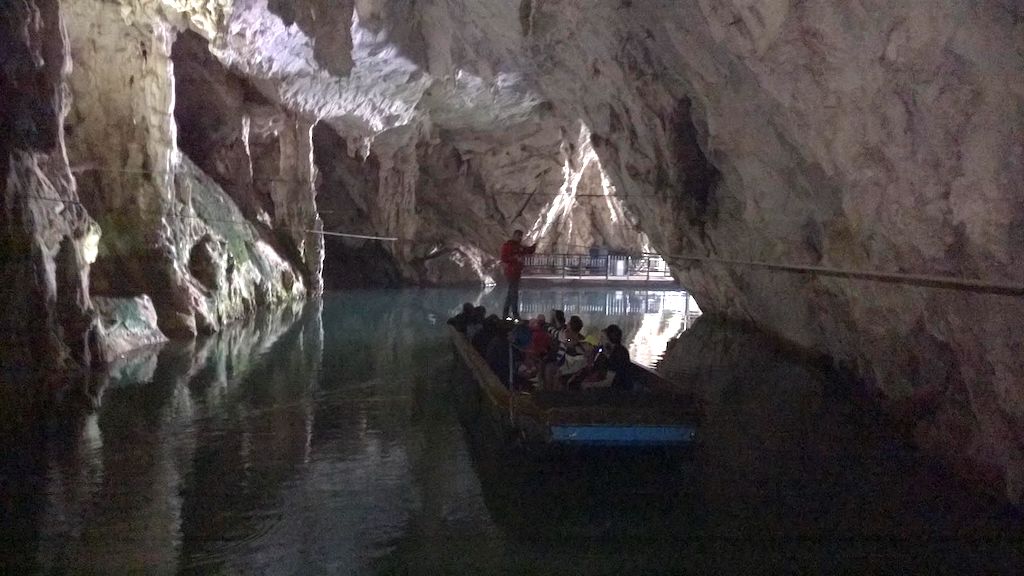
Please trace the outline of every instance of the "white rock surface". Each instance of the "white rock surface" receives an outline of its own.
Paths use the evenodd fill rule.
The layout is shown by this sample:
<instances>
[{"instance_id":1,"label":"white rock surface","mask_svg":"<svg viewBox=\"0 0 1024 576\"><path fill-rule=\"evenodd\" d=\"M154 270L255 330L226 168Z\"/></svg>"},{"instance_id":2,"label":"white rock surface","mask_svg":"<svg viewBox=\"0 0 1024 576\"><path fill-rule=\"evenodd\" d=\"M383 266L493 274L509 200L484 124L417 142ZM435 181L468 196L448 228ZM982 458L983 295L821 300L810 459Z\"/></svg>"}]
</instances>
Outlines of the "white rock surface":
<instances>
[{"instance_id":1,"label":"white rock surface","mask_svg":"<svg viewBox=\"0 0 1024 576\"><path fill-rule=\"evenodd\" d=\"M302 128L282 127L286 142L274 141L279 166L273 175L289 184L266 186L271 204L282 208L263 227L287 227L284 234L295 235L299 253L292 263L270 246L254 222L259 214L243 214L217 184L195 169L178 149L175 115L176 80L170 51L179 31L151 6L131 7L90 0L76 0L63 3L72 57L77 63L69 79L74 104L69 119L68 155L81 171L78 179L83 201L104 231L92 277L93 293L130 298L147 293L154 301L162 331L172 336L214 331L258 306L304 296L307 284L298 266L308 257L316 268L320 257L317 247L304 248L306 233L294 231L316 226L308 125L303 146ZM224 281L212 286L209 278L222 275ZM196 276L199 270L207 270L206 283Z\"/></svg>"}]
</instances>

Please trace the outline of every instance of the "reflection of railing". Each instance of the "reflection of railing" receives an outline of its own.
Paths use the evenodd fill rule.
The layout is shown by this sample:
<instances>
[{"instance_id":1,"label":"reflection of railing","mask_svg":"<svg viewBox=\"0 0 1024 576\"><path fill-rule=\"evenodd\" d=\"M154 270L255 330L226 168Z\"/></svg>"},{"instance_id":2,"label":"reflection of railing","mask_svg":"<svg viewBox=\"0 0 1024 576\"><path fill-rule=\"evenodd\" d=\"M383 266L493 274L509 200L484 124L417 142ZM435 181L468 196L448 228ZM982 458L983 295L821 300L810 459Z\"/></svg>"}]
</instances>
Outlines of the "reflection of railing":
<instances>
[{"instance_id":1,"label":"reflection of railing","mask_svg":"<svg viewBox=\"0 0 1024 576\"><path fill-rule=\"evenodd\" d=\"M654 314L668 311L680 313L685 317L687 325L701 313L694 302L691 307L692 296L684 292L671 293L657 292L624 292L620 291L601 293L579 291L575 292L548 292L536 293L526 290L520 294L520 311L525 315L546 314L553 309L563 310L566 315L583 315L594 314L610 316L626 316L636 314Z\"/></svg>"},{"instance_id":2,"label":"reflection of railing","mask_svg":"<svg viewBox=\"0 0 1024 576\"><path fill-rule=\"evenodd\" d=\"M661 281L673 279L664 258L656 254L626 255L607 255L597 256L566 254L532 254L524 257L524 277L596 278Z\"/></svg>"}]
</instances>

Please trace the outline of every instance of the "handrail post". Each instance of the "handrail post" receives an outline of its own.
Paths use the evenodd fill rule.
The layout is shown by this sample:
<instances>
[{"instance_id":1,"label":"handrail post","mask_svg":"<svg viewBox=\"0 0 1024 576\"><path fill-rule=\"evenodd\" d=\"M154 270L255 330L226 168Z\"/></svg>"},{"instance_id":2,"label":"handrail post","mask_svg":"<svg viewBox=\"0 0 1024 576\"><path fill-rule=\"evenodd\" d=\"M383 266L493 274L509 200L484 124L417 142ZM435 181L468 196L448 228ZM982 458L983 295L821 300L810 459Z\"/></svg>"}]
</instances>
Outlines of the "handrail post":
<instances>
[{"instance_id":1,"label":"handrail post","mask_svg":"<svg viewBox=\"0 0 1024 576\"><path fill-rule=\"evenodd\" d=\"M651 259L649 254L646 256L647 260L647 276L646 280L649 284L650 280L650 277Z\"/></svg>"},{"instance_id":2,"label":"handrail post","mask_svg":"<svg viewBox=\"0 0 1024 576\"><path fill-rule=\"evenodd\" d=\"M611 255L607 255L605 256L606 264L606 280L609 279L610 275L610 261Z\"/></svg>"},{"instance_id":3,"label":"handrail post","mask_svg":"<svg viewBox=\"0 0 1024 576\"><path fill-rule=\"evenodd\" d=\"M684 331L689 329L690 306L690 295L687 290L685 297L684 314L684 322L683 329Z\"/></svg>"},{"instance_id":4,"label":"handrail post","mask_svg":"<svg viewBox=\"0 0 1024 576\"><path fill-rule=\"evenodd\" d=\"M561 258L562 279L565 279L566 275L566 257L564 254L560 256L562 257Z\"/></svg>"}]
</instances>

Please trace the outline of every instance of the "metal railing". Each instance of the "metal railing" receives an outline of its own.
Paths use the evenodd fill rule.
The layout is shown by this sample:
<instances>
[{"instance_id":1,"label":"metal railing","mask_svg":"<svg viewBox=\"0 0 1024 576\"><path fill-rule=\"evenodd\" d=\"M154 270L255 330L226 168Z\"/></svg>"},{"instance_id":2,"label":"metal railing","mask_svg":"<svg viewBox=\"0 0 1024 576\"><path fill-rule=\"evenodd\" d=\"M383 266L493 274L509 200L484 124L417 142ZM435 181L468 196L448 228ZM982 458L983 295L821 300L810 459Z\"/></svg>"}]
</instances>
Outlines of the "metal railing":
<instances>
[{"instance_id":1,"label":"metal railing","mask_svg":"<svg viewBox=\"0 0 1024 576\"><path fill-rule=\"evenodd\" d=\"M672 276L667 264L659 254L649 254L635 255L610 255L594 256L574 254L533 254L524 257L523 277L597 278L658 281L671 280Z\"/></svg>"}]
</instances>

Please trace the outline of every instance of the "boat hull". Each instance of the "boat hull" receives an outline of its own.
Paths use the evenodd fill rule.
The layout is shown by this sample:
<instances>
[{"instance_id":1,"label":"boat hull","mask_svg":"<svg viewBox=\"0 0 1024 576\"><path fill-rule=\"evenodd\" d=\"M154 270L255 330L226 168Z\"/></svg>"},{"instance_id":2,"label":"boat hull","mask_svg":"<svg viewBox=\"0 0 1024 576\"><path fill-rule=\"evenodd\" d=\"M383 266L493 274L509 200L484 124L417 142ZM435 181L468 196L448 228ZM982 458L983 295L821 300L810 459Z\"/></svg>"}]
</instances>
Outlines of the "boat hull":
<instances>
[{"instance_id":1,"label":"boat hull","mask_svg":"<svg viewBox=\"0 0 1024 576\"><path fill-rule=\"evenodd\" d=\"M479 402L491 421L509 439L519 443L572 447L613 447L617 448L690 447L698 440L698 430L695 405L684 396L672 393L667 382L659 381L651 385L650 379L658 377L638 367L637 372L648 375L648 381L642 382L639 390L630 392L605 390L570 392L529 392L511 391L505 387L464 335L449 327L454 348L468 370L477 389Z\"/></svg>"}]
</instances>

